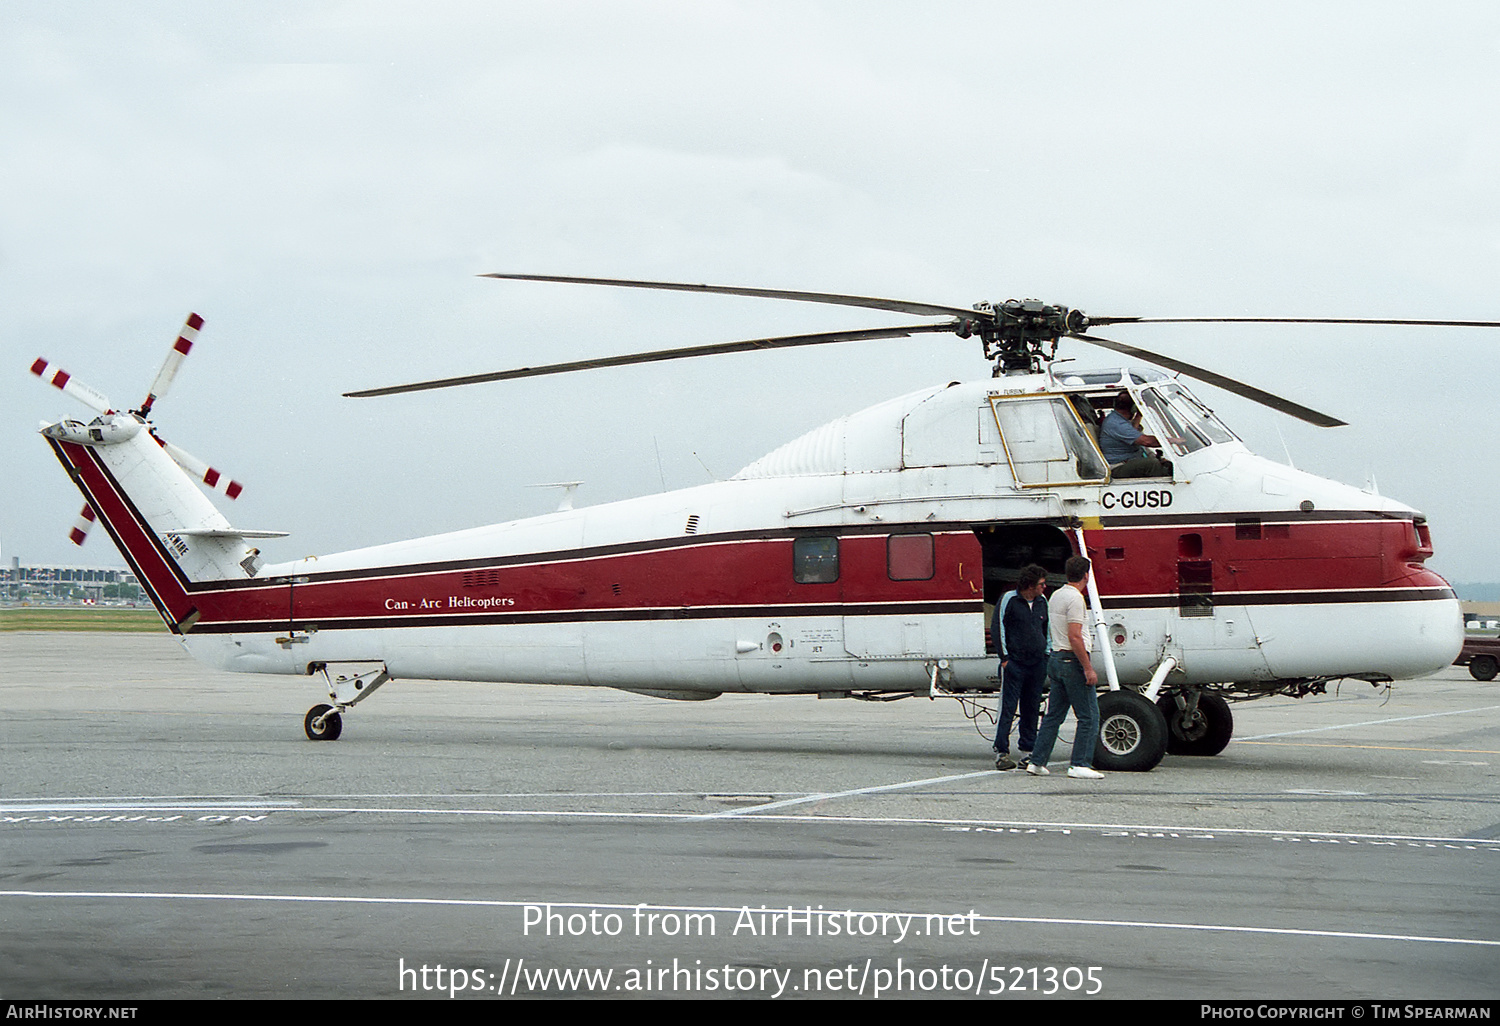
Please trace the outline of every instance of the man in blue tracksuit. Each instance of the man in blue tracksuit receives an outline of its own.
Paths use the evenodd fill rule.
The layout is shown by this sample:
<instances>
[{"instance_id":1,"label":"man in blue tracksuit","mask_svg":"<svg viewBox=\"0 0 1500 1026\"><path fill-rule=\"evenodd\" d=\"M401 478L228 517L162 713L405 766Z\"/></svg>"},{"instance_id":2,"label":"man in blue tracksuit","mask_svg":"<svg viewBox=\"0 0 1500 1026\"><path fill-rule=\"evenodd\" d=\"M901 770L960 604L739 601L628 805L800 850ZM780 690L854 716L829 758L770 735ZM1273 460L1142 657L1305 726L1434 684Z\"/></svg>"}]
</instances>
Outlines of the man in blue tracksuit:
<instances>
[{"instance_id":1,"label":"man in blue tracksuit","mask_svg":"<svg viewBox=\"0 0 1500 1026\"><path fill-rule=\"evenodd\" d=\"M997 770L1007 770L1026 765L1036 738L1049 646L1049 618L1046 592L1046 570L1032 563L1021 570L1016 591L1007 593L996 607L992 632L1000 659L1002 690L1001 707L994 746ZM1019 763L1010 757L1009 750L1010 730L1019 705Z\"/></svg>"}]
</instances>

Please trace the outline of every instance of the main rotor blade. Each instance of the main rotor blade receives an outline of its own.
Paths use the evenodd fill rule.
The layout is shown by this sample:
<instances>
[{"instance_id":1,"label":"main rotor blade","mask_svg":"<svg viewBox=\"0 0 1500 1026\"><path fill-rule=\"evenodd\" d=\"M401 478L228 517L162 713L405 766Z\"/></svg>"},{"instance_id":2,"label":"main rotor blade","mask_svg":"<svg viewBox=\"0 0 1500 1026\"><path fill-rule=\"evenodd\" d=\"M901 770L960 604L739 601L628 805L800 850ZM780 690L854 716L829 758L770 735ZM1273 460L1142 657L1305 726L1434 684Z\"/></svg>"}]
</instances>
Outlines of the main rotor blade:
<instances>
[{"instance_id":1,"label":"main rotor blade","mask_svg":"<svg viewBox=\"0 0 1500 1026\"><path fill-rule=\"evenodd\" d=\"M1315 425L1323 427L1345 426L1346 422L1206 369L1147 350L1087 334L1074 334L1070 336L1128 356L1132 356L1181 373Z\"/></svg>"},{"instance_id":2,"label":"main rotor blade","mask_svg":"<svg viewBox=\"0 0 1500 1026\"><path fill-rule=\"evenodd\" d=\"M775 337L630 354L434 380L344 393L345 397L374 397L487 382L557 374L599 368L668 361L702 356L884 338L908 337L914 334L956 331L960 325L954 321L937 324L918 325Z\"/></svg>"},{"instance_id":3,"label":"main rotor blade","mask_svg":"<svg viewBox=\"0 0 1500 1026\"><path fill-rule=\"evenodd\" d=\"M683 291L802 301L879 310L925 316L953 316L972 321L992 319L992 314L967 308L910 301L814 292L648 281L578 277L491 273L478 276L498 279L597 285L633 288Z\"/></svg>"},{"instance_id":4,"label":"main rotor blade","mask_svg":"<svg viewBox=\"0 0 1500 1026\"><path fill-rule=\"evenodd\" d=\"M1500 321L1355 318L1265 317L1232 316L1228 317L1095 317L1091 315L1088 320L1092 325L1134 323L1269 323L1422 326L1465 327L1500 327Z\"/></svg>"}]
</instances>

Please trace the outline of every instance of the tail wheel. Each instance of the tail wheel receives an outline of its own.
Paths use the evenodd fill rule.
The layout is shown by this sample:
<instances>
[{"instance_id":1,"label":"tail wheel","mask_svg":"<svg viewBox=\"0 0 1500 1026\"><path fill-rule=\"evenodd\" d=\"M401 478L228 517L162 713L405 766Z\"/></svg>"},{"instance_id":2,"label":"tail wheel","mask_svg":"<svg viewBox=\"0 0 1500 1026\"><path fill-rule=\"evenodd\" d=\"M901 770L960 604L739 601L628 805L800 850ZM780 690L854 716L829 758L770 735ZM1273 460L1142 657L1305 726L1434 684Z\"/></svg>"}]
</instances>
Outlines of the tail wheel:
<instances>
[{"instance_id":1,"label":"tail wheel","mask_svg":"<svg viewBox=\"0 0 1500 1026\"><path fill-rule=\"evenodd\" d=\"M1103 693L1099 696L1100 732L1094 755L1094 766L1100 770L1146 772L1158 765L1167 750L1167 725L1161 709L1137 692L1130 689Z\"/></svg>"},{"instance_id":2,"label":"tail wheel","mask_svg":"<svg viewBox=\"0 0 1500 1026\"><path fill-rule=\"evenodd\" d=\"M324 740L330 741L339 739L341 734L342 724L341 715L328 704L320 704L311 708L306 715L304 722L305 731L308 738L315 741Z\"/></svg>"},{"instance_id":3,"label":"tail wheel","mask_svg":"<svg viewBox=\"0 0 1500 1026\"><path fill-rule=\"evenodd\" d=\"M1196 710L1190 717L1178 706L1173 695L1163 695L1157 703L1168 725L1167 751L1173 755L1210 756L1219 754L1227 745L1233 733L1233 718L1229 703L1219 695L1200 692Z\"/></svg>"},{"instance_id":4,"label":"tail wheel","mask_svg":"<svg viewBox=\"0 0 1500 1026\"><path fill-rule=\"evenodd\" d=\"M1500 664L1494 656L1483 655L1474 657L1469 664L1469 671L1472 677L1478 680L1485 681L1493 680L1500 669Z\"/></svg>"}]
</instances>

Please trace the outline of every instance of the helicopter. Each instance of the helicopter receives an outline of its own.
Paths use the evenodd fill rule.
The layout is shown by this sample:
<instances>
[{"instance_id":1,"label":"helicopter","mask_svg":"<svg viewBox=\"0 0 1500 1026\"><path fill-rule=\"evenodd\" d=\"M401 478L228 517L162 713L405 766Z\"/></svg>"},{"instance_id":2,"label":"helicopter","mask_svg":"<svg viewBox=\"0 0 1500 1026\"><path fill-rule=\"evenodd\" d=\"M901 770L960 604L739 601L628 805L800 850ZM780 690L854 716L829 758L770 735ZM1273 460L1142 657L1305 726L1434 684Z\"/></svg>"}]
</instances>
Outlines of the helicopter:
<instances>
[{"instance_id":1,"label":"helicopter","mask_svg":"<svg viewBox=\"0 0 1500 1026\"><path fill-rule=\"evenodd\" d=\"M197 485L234 497L242 486L159 436L151 415L204 322L192 314L139 408L124 410L43 359L31 371L93 408L97 418L44 425L41 432L86 499L73 540L101 521L170 630L192 656L223 671L324 676L330 699L305 713L308 739L337 740L349 711L393 679L426 679L609 687L657 698L696 701L736 692L888 701L917 696L973 699L1000 692L989 612L1028 564L1040 564L1057 584L1071 555L1092 559L1086 590L1101 682L1098 769L1148 771L1167 754L1218 755L1233 737L1232 701L1323 693L1331 682L1353 678L1378 686L1446 668L1462 647L1462 616L1452 587L1424 564L1434 551L1425 516L1410 506L1258 457L1181 379L1194 378L1323 428L1343 421L1202 367L1097 335L1096 326L1220 322L1500 326L1500 322L1341 318L1096 316L1031 299L957 306L816 292L632 280L493 273L486 278L746 296L880 310L941 321L697 345L345 392L360 398L705 356L942 332L979 340L992 377L925 387L830 422L772 451L724 481L481 527L298 560L266 563L257 544L286 532L236 529ZM1155 477L1120 477L1099 446L1101 418L1123 393L1167 457ZM1084 342L1163 369L1061 369L1056 349L1063 338Z\"/></svg>"}]
</instances>

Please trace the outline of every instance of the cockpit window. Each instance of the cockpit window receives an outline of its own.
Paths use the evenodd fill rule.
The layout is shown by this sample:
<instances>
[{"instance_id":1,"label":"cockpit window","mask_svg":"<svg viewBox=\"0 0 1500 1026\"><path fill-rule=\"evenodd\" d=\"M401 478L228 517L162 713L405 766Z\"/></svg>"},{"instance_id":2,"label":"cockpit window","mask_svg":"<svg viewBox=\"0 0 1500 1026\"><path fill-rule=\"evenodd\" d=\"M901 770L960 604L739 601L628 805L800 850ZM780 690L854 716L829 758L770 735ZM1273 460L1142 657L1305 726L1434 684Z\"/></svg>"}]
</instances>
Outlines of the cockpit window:
<instances>
[{"instance_id":1,"label":"cockpit window","mask_svg":"<svg viewBox=\"0 0 1500 1026\"><path fill-rule=\"evenodd\" d=\"M1166 382L1143 390L1140 394L1142 403L1153 412L1165 431L1164 441L1180 456L1216 443L1232 441L1235 437L1216 417L1174 382Z\"/></svg>"},{"instance_id":2,"label":"cockpit window","mask_svg":"<svg viewBox=\"0 0 1500 1026\"><path fill-rule=\"evenodd\" d=\"M1176 384L1170 386L1173 396L1173 402L1192 418L1194 427L1209 438L1211 443L1227 442L1235 440L1235 436L1216 416L1194 397Z\"/></svg>"},{"instance_id":3,"label":"cockpit window","mask_svg":"<svg viewBox=\"0 0 1500 1026\"><path fill-rule=\"evenodd\" d=\"M1154 413L1157 420L1165 429L1165 433L1161 440L1172 448L1176 454L1181 455L1203 448L1209 444L1207 438L1195 432L1185 419L1171 407L1165 397L1154 391L1145 391L1140 394L1143 404Z\"/></svg>"},{"instance_id":4,"label":"cockpit window","mask_svg":"<svg viewBox=\"0 0 1500 1026\"><path fill-rule=\"evenodd\" d=\"M991 397L991 404L1007 455L1017 482L1024 486L1095 482L1107 479L1108 469L1093 440L1084 427L1076 411L1063 396L1046 397Z\"/></svg>"}]
</instances>

